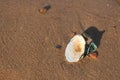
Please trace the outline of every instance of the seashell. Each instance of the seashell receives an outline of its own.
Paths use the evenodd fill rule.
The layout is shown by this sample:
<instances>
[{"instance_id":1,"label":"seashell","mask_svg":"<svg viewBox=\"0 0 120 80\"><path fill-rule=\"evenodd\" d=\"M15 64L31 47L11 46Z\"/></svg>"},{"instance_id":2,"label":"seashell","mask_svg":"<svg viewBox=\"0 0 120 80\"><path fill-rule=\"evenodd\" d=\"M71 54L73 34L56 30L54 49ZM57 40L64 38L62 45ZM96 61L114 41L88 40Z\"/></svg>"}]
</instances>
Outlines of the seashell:
<instances>
[{"instance_id":1,"label":"seashell","mask_svg":"<svg viewBox=\"0 0 120 80\"><path fill-rule=\"evenodd\" d=\"M85 40L82 35L75 35L70 41L67 45L65 52L65 56L67 61L70 62L78 62L80 58L84 53L85 49L85 44L86 44Z\"/></svg>"}]
</instances>

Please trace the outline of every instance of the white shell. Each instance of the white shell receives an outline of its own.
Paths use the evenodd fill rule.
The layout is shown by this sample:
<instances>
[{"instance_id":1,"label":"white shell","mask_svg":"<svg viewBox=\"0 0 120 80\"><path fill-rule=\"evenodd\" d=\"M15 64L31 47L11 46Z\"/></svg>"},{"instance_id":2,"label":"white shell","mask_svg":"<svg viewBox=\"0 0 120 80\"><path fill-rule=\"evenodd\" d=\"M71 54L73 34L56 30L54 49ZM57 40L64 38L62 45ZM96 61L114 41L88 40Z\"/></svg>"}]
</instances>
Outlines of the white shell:
<instances>
[{"instance_id":1,"label":"white shell","mask_svg":"<svg viewBox=\"0 0 120 80\"><path fill-rule=\"evenodd\" d=\"M84 55L85 45L86 44L85 40L82 35L75 35L70 41L67 46L65 52L66 60L69 62L78 62L80 58L82 55L83 53Z\"/></svg>"}]
</instances>

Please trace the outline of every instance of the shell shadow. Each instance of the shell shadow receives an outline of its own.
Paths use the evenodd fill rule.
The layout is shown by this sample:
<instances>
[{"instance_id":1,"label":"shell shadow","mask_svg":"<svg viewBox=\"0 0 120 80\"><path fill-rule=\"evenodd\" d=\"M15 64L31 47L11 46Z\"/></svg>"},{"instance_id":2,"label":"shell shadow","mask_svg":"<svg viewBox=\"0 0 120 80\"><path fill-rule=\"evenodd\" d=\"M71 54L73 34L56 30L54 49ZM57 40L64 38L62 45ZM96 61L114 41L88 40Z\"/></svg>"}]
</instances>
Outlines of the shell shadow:
<instances>
[{"instance_id":1,"label":"shell shadow","mask_svg":"<svg viewBox=\"0 0 120 80\"><path fill-rule=\"evenodd\" d=\"M97 46L98 48L100 46L100 42L105 31L106 30L100 31L94 26L90 26L89 28L84 31L84 33L87 33L93 40L93 41Z\"/></svg>"}]
</instances>

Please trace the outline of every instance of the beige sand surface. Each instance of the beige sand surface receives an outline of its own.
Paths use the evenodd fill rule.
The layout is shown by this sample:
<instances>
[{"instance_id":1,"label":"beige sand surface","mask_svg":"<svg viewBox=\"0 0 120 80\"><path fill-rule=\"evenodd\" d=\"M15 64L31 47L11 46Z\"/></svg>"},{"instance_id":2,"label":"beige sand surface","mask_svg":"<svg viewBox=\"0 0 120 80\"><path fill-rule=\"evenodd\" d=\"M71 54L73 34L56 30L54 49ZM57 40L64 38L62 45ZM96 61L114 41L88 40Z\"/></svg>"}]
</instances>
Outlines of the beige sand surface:
<instances>
[{"instance_id":1,"label":"beige sand surface","mask_svg":"<svg viewBox=\"0 0 120 80\"><path fill-rule=\"evenodd\" d=\"M0 0L0 80L119 80L120 78L120 32L120 7L119 3L115 0ZM85 58L84 60L77 63L71 64L66 62L64 54L65 48L71 37L72 32L82 33L81 26L83 26L85 30L92 26L96 27L100 31L106 30L102 36L101 36L98 50L99 54L97 59L93 60L89 58ZM39 13L39 9L48 4L52 7L44 14ZM62 45L61 49L54 48L58 44ZM98 37L94 37L95 39L99 39L99 35Z\"/></svg>"}]
</instances>

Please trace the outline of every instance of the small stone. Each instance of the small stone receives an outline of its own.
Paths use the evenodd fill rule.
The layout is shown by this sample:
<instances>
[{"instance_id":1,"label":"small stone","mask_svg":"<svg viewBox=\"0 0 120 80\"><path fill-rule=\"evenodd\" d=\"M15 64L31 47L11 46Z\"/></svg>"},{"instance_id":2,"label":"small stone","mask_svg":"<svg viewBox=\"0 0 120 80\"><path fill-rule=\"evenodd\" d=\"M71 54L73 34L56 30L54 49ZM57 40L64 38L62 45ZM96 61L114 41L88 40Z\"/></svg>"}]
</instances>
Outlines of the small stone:
<instances>
[{"instance_id":1,"label":"small stone","mask_svg":"<svg viewBox=\"0 0 120 80\"><path fill-rule=\"evenodd\" d=\"M78 33L76 32L71 31L73 32L70 34L70 37L72 37L76 35Z\"/></svg>"},{"instance_id":2,"label":"small stone","mask_svg":"<svg viewBox=\"0 0 120 80\"><path fill-rule=\"evenodd\" d=\"M52 6L48 5L46 6L41 9L39 9L39 12L43 14L45 14L51 7Z\"/></svg>"},{"instance_id":3,"label":"small stone","mask_svg":"<svg viewBox=\"0 0 120 80\"><path fill-rule=\"evenodd\" d=\"M47 10L43 8L38 11L43 14L44 14L48 11Z\"/></svg>"},{"instance_id":4,"label":"small stone","mask_svg":"<svg viewBox=\"0 0 120 80\"><path fill-rule=\"evenodd\" d=\"M76 35L77 33L78 32L73 32L73 35Z\"/></svg>"},{"instance_id":5,"label":"small stone","mask_svg":"<svg viewBox=\"0 0 120 80\"><path fill-rule=\"evenodd\" d=\"M56 48L61 49L62 47L62 46L58 44L57 43Z\"/></svg>"}]
</instances>

